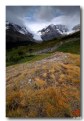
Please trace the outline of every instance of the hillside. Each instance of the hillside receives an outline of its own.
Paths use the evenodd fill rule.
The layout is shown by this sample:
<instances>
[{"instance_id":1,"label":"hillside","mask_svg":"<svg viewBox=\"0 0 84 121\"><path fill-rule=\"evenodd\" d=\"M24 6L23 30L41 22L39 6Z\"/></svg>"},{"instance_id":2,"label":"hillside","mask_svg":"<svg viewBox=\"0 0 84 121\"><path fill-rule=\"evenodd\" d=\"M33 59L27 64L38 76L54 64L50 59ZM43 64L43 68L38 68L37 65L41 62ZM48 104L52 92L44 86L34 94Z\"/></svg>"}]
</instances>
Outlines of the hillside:
<instances>
[{"instance_id":1,"label":"hillside","mask_svg":"<svg viewBox=\"0 0 84 121\"><path fill-rule=\"evenodd\" d=\"M51 55L51 56L41 60L42 61L38 61L28 64L30 63L19 64L7 67L6 74L7 74L6 77L7 81L6 82L6 86L7 96L6 103L7 109L6 107L7 112L6 116L9 117L44 117L49 118L49 117L53 118L55 117L60 118L64 117L63 118L69 117L67 118L74 117L79 117L80 115L80 56L75 54L65 53L60 52L56 52Z\"/></svg>"},{"instance_id":2,"label":"hillside","mask_svg":"<svg viewBox=\"0 0 84 121\"><path fill-rule=\"evenodd\" d=\"M72 53L76 53L76 54L80 53L80 31L77 32L72 34L71 34L67 36L65 36L61 38L55 39L48 41L44 41L40 43L36 43L28 44L26 43L25 45L21 46L21 45L19 46L8 49L7 48L6 58L7 66L20 63L25 62L30 62L38 60L40 60L51 55L52 55L53 52L58 51L68 52Z\"/></svg>"}]
</instances>

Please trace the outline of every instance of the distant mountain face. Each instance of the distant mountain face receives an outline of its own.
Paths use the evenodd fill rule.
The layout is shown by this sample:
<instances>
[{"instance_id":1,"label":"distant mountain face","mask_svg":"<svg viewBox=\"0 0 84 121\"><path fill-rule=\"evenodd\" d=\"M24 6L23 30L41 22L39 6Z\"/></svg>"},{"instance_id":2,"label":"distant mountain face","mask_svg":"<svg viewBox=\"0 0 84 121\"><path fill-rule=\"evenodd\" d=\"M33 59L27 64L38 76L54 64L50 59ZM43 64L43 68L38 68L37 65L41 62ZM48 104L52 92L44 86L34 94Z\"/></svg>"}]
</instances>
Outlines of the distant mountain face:
<instances>
[{"instance_id":1,"label":"distant mountain face","mask_svg":"<svg viewBox=\"0 0 84 121\"><path fill-rule=\"evenodd\" d=\"M17 33L25 35L32 37L33 35L29 32L28 31L26 28L27 27L22 27L13 23L6 22L6 30L8 31Z\"/></svg>"},{"instance_id":2,"label":"distant mountain face","mask_svg":"<svg viewBox=\"0 0 84 121\"><path fill-rule=\"evenodd\" d=\"M24 27L22 27L18 25L12 23L6 22L6 41L7 47L10 46L10 47L16 45L22 44L23 43L27 43L28 44L29 43L30 44L34 42L36 40L33 39L33 35Z\"/></svg>"},{"instance_id":3,"label":"distant mountain face","mask_svg":"<svg viewBox=\"0 0 84 121\"><path fill-rule=\"evenodd\" d=\"M38 32L41 32L41 38L44 40L48 40L56 38L61 36L65 34L68 30L68 28L64 25L54 25L52 24L48 26L49 27L44 28Z\"/></svg>"},{"instance_id":4,"label":"distant mountain face","mask_svg":"<svg viewBox=\"0 0 84 121\"><path fill-rule=\"evenodd\" d=\"M77 25L72 28L72 30L79 31L80 29L80 24Z\"/></svg>"}]
</instances>

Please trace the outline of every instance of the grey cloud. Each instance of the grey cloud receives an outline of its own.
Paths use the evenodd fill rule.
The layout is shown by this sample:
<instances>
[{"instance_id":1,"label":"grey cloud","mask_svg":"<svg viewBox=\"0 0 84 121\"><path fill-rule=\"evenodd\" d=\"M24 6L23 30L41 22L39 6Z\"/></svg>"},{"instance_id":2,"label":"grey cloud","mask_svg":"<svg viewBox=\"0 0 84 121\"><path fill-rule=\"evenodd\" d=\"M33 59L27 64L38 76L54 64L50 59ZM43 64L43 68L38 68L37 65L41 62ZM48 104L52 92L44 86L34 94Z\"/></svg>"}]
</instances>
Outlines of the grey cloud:
<instances>
[{"instance_id":1,"label":"grey cloud","mask_svg":"<svg viewBox=\"0 0 84 121\"><path fill-rule=\"evenodd\" d=\"M50 20L54 17L53 12L53 7L45 6L46 7L42 6L41 6L37 12L38 13L35 13L34 17L36 17L40 20L45 20L46 21Z\"/></svg>"},{"instance_id":2,"label":"grey cloud","mask_svg":"<svg viewBox=\"0 0 84 121\"><path fill-rule=\"evenodd\" d=\"M6 9L6 20L20 25L24 25L23 18L26 19L29 17L29 19L25 21L28 21L28 23L31 22L48 22L52 21L53 18L60 17L60 20L61 18L61 16L65 16L61 21L63 22L61 23L69 24L70 27L72 23L72 25L74 25L78 23L80 23L80 7L78 6L7 6Z\"/></svg>"},{"instance_id":3,"label":"grey cloud","mask_svg":"<svg viewBox=\"0 0 84 121\"><path fill-rule=\"evenodd\" d=\"M74 16L75 14L79 15L77 16L80 17L80 7L78 6L41 6L37 12L36 14L35 12L35 17L39 18L41 20L50 21L53 17L62 16L60 15L65 15Z\"/></svg>"},{"instance_id":4,"label":"grey cloud","mask_svg":"<svg viewBox=\"0 0 84 121\"><path fill-rule=\"evenodd\" d=\"M28 7L26 6L6 6L6 21L13 22L20 25L23 25L23 22L21 18L24 18L25 17L27 13L30 8L28 5Z\"/></svg>"}]
</instances>

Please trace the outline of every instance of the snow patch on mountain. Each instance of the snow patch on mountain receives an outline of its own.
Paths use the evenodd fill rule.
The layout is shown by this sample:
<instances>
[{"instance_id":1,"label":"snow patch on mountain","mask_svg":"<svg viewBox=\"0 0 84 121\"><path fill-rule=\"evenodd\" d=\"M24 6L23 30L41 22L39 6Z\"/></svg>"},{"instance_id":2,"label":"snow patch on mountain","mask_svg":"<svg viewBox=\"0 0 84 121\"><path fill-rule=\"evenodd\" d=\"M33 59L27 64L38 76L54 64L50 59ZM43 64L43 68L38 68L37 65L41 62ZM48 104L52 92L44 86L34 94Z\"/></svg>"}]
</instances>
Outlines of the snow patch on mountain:
<instances>
[{"instance_id":1,"label":"snow patch on mountain","mask_svg":"<svg viewBox=\"0 0 84 121\"><path fill-rule=\"evenodd\" d=\"M25 33L21 30L19 30L20 33L25 35Z\"/></svg>"}]
</instances>

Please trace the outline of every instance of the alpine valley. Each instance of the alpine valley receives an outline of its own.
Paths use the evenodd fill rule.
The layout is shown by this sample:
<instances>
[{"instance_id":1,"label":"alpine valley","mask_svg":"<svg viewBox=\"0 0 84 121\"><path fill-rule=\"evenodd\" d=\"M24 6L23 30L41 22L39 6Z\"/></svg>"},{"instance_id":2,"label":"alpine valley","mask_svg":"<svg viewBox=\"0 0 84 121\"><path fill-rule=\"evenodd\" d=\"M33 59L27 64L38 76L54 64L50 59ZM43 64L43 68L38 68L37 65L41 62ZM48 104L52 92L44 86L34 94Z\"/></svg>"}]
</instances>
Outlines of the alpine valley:
<instances>
[{"instance_id":1,"label":"alpine valley","mask_svg":"<svg viewBox=\"0 0 84 121\"><path fill-rule=\"evenodd\" d=\"M80 117L80 26L79 24L74 26L70 29L65 25L59 24L53 25L55 24L51 24L37 31L36 35L31 31L24 26L21 26L7 21L6 24L6 116L8 117L31 118L67 118ZM35 39L35 36L39 36L40 40L39 39Z\"/></svg>"}]
</instances>

